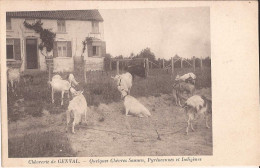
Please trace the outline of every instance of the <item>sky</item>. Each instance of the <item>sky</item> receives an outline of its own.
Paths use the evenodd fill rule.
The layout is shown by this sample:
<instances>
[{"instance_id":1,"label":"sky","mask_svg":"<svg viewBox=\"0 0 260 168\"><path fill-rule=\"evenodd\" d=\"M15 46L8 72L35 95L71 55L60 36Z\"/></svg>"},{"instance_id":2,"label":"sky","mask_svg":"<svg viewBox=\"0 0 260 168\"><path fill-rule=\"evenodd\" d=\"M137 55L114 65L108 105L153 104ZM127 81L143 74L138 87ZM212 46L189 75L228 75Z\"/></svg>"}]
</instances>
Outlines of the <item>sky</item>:
<instances>
[{"instance_id":1,"label":"sky","mask_svg":"<svg viewBox=\"0 0 260 168\"><path fill-rule=\"evenodd\" d=\"M157 58L163 58L168 59L176 55L186 58L190 58L193 56L205 58L204 57L210 56L210 11L208 7L188 7L184 8L169 8L147 9L119 9L111 10L113 9L99 10L104 20L104 35L106 43L106 51L113 56L123 55L124 56L129 56L132 52L137 55L143 49L149 47L156 57Z\"/></svg>"}]
</instances>

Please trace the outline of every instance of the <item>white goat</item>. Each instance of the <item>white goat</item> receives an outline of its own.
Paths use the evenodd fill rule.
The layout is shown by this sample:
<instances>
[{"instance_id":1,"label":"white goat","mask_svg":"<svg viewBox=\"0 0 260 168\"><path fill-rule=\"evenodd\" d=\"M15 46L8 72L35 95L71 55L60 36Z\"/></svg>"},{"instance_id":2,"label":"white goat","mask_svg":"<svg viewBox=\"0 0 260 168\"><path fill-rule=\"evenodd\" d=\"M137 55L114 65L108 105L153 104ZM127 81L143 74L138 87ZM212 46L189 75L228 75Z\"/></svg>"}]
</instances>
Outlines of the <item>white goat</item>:
<instances>
[{"instance_id":1,"label":"white goat","mask_svg":"<svg viewBox=\"0 0 260 168\"><path fill-rule=\"evenodd\" d=\"M186 132L188 135L189 127L190 125L193 132L194 130L194 129L192 125L192 120L194 120L195 119L197 115L201 115L201 114L205 116L206 123L206 127L209 128L208 121L209 115L211 112L211 101L207 99L203 96L201 96L195 95L187 99L183 107L184 108L185 108L188 118Z\"/></svg>"},{"instance_id":2,"label":"white goat","mask_svg":"<svg viewBox=\"0 0 260 168\"><path fill-rule=\"evenodd\" d=\"M185 74L182 76L177 75L175 79L175 81L185 81L185 82L190 80L194 83L192 84L195 84L196 76L196 75L192 73L188 73L186 74Z\"/></svg>"},{"instance_id":3,"label":"white goat","mask_svg":"<svg viewBox=\"0 0 260 168\"><path fill-rule=\"evenodd\" d=\"M74 75L73 74L69 74L68 80L72 86L76 86L80 83L76 81Z\"/></svg>"},{"instance_id":4,"label":"white goat","mask_svg":"<svg viewBox=\"0 0 260 168\"><path fill-rule=\"evenodd\" d=\"M55 75L52 79L52 81L48 82L51 86L52 88L52 103L54 103L54 93L57 92L61 92L61 105L63 105L63 101L64 93L67 93L68 95L68 99L69 97L69 90L71 86L69 82L65 80L63 80L58 77L60 75Z\"/></svg>"},{"instance_id":5,"label":"white goat","mask_svg":"<svg viewBox=\"0 0 260 168\"><path fill-rule=\"evenodd\" d=\"M62 77L61 76L57 74L58 75L54 75L52 78L52 81L54 79L58 79L62 80Z\"/></svg>"},{"instance_id":6,"label":"white goat","mask_svg":"<svg viewBox=\"0 0 260 168\"><path fill-rule=\"evenodd\" d=\"M7 71L8 84L8 88L10 88L10 86L13 93L15 91L14 88L17 88L18 83L19 85L20 79L20 75L21 77L20 70L21 69L13 68L8 68ZM10 81L10 85L9 83Z\"/></svg>"},{"instance_id":7,"label":"white goat","mask_svg":"<svg viewBox=\"0 0 260 168\"><path fill-rule=\"evenodd\" d=\"M73 98L69 103L68 108L66 112L67 122L66 131L67 133L69 124L73 118L72 127L72 133L75 133L74 129L75 125L81 122L82 122L82 118L83 114L85 117L84 121L86 122L87 104L86 100L83 94L82 95L83 91L77 91L73 88L70 88L70 92L72 93L73 97Z\"/></svg>"},{"instance_id":8,"label":"white goat","mask_svg":"<svg viewBox=\"0 0 260 168\"><path fill-rule=\"evenodd\" d=\"M151 114L147 108L143 105L135 98L127 94L127 90L126 90L122 87L118 86L118 91L119 89L121 93L121 97L124 99L124 103L126 114L126 116L130 116L127 114L129 113L133 114L139 117L150 117L151 115Z\"/></svg>"},{"instance_id":9,"label":"white goat","mask_svg":"<svg viewBox=\"0 0 260 168\"><path fill-rule=\"evenodd\" d=\"M130 94L130 89L131 91L133 77L132 76L129 72L119 75L114 76L116 77L110 77L115 80L117 84L117 86L119 86L123 88L127 91L128 94ZM121 92L120 89L119 91Z\"/></svg>"}]
</instances>

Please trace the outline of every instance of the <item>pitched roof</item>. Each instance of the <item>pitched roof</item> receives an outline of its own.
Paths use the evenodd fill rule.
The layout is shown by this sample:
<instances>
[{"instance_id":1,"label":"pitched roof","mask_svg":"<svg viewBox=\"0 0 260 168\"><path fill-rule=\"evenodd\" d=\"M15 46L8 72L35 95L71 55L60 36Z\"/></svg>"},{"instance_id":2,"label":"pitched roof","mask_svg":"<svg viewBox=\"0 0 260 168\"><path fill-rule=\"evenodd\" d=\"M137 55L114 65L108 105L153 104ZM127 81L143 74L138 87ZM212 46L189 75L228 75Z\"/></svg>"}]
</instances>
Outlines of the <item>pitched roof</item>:
<instances>
[{"instance_id":1,"label":"pitched roof","mask_svg":"<svg viewBox=\"0 0 260 168\"><path fill-rule=\"evenodd\" d=\"M75 20L84 20L99 21L103 21L103 19L98 10L63 10L61 11L25 11L7 12L6 15L7 17L20 18L29 18L48 19L56 19Z\"/></svg>"}]
</instances>

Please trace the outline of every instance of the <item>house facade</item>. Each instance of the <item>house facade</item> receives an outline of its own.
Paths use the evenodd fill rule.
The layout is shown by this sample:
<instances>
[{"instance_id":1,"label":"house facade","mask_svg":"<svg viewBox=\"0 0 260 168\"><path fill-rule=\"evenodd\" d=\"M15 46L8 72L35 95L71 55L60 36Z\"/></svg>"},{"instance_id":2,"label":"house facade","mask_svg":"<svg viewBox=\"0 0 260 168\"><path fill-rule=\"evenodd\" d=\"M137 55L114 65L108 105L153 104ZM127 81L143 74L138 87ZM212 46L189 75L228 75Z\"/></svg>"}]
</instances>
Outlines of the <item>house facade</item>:
<instances>
[{"instance_id":1,"label":"house facade","mask_svg":"<svg viewBox=\"0 0 260 168\"><path fill-rule=\"evenodd\" d=\"M103 68L103 63L106 52L106 44L104 40L104 36L103 19L98 10L77 10L71 11L39 11L17 12L6 12L6 52L7 66L19 68L22 71L43 71L47 70L47 66L44 54L39 49L39 44L41 43L40 34L34 31L29 29L24 26L24 20L28 23L32 24L39 20L43 23L42 28L51 30L51 31L56 34L52 51L48 55L53 55L53 72L72 72L77 65L75 64L75 60L85 60L85 66L89 65L88 70L99 70ZM83 41L88 38L85 51L83 54Z\"/></svg>"}]
</instances>

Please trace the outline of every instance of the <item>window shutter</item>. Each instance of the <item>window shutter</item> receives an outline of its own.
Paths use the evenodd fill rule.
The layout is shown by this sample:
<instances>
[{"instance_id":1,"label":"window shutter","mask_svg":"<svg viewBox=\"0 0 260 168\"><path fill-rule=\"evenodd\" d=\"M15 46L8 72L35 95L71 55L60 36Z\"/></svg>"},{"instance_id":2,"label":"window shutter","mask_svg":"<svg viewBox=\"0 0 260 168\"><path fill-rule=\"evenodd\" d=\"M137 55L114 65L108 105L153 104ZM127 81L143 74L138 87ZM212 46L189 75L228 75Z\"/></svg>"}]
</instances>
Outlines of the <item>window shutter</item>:
<instances>
[{"instance_id":1,"label":"window shutter","mask_svg":"<svg viewBox=\"0 0 260 168\"><path fill-rule=\"evenodd\" d=\"M101 44L101 56L104 57L105 57L106 53L106 42L102 41Z\"/></svg>"},{"instance_id":2,"label":"window shutter","mask_svg":"<svg viewBox=\"0 0 260 168\"><path fill-rule=\"evenodd\" d=\"M67 57L72 57L72 50L71 45L71 41L68 41L67 44Z\"/></svg>"},{"instance_id":3,"label":"window shutter","mask_svg":"<svg viewBox=\"0 0 260 168\"><path fill-rule=\"evenodd\" d=\"M21 60L21 52L20 39L14 39L14 56L15 60Z\"/></svg>"},{"instance_id":4,"label":"window shutter","mask_svg":"<svg viewBox=\"0 0 260 168\"><path fill-rule=\"evenodd\" d=\"M57 45L57 41L54 41L53 46L53 57L57 57L58 56Z\"/></svg>"},{"instance_id":5,"label":"window shutter","mask_svg":"<svg viewBox=\"0 0 260 168\"><path fill-rule=\"evenodd\" d=\"M93 46L91 44L87 44L88 56L88 57L92 57L93 55Z\"/></svg>"}]
</instances>

